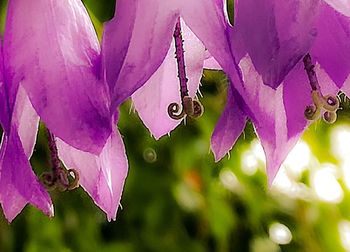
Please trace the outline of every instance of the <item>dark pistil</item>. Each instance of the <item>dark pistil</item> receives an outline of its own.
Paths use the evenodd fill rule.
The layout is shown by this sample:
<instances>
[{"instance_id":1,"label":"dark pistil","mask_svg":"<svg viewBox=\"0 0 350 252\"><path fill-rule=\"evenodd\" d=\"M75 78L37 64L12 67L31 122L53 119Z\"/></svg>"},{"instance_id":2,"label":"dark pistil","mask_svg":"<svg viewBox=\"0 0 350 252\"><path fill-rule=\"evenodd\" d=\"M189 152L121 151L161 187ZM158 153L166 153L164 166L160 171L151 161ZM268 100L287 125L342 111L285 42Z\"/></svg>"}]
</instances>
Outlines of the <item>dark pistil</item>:
<instances>
[{"instance_id":1,"label":"dark pistil","mask_svg":"<svg viewBox=\"0 0 350 252\"><path fill-rule=\"evenodd\" d=\"M314 120L318 119L323 111L323 115L322 117L325 122L330 123L334 123L337 118L336 110L337 111L339 107L339 101L336 95L329 95L323 96L320 87L315 70L314 71L315 66L312 61L310 54L306 54L303 59L304 67L308 77L310 85L312 90L311 93L313 104L307 106L304 112L306 119L310 120Z\"/></svg>"},{"instance_id":2,"label":"dark pistil","mask_svg":"<svg viewBox=\"0 0 350 252\"><path fill-rule=\"evenodd\" d=\"M187 115L191 117L196 118L200 117L203 113L203 108L199 101L192 99L189 95L187 84L188 80L186 73L185 58L184 53L185 53L183 45L183 41L181 29L181 22L179 17L178 19L173 36L174 36L176 50L175 55L177 62L178 71L178 75L180 86L181 102L182 108L180 111L180 105L176 103L171 103L168 107L168 113L171 118L177 120L181 119Z\"/></svg>"},{"instance_id":3,"label":"dark pistil","mask_svg":"<svg viewBox=\"0 0 350 252\"><path fill-rule=\"evenodd\" d=\"M73 169L67 170L61 166L61 163L58 155L58 151L54 134L47 129L48 146L49 148L51 163L51 171L45 172L41 175L41 179L43 183L49 190L58 189L61 191L71 190L79 186L79 175L77 171ZM73 176L71 180L69 178L72 174Z\"/></svg>"}]
</instances>

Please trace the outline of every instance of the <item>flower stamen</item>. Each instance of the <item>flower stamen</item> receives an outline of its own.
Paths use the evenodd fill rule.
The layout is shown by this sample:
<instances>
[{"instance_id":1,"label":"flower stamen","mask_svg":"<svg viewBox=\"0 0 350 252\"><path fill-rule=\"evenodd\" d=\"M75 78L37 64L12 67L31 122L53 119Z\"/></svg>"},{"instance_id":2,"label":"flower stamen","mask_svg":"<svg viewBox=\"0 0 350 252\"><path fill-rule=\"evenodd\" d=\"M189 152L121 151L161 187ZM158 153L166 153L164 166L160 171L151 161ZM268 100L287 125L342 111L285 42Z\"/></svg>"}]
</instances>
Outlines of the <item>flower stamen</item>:
<instances>
[{"instance_id":1,"label":"flower stamen","mask_svg":"<svg viewBox=\"0 0 350 252\"><path fill-rule=\"evenodd\" d=\"M324 121L331 124L335 122L337 118L336 112L339 108L340 103L338 98L334 95L329 94L329 95L324 96L321 92L316 73L314 70L315 65L313 65L310 54L307 54L303 59L305 69L309 79L311 88L312 89L311 94L313 104L307 106L304 112L304 116L309 120L313 121L319 119L321 115L321 112L324 112L322 117Z\"/></svg>"},{"instance_id":2,"label":"flower stamen","mask_svg":"<svg viewBox=\"0 0 350 252\"><path fill-rule=\"evenodd\" d=\"M49 130L47 130L48 142L50 154L52 170L51 171L42 173L40 177L41 181L48 190L52 190L57 189L60 191L73 190L79 186L79 174L76 170L72 169L67 170L61 166L61 163L59 159L57 147L55 137Z\"/></svg>"},{"instance_id":3,"label":"flower stamen","mask_svg":"<svg viewBox=\"0 0 350 252\"><path fill-rule=\"evenodd\" d=\"M176 103L171 103L168 107L168 113L171 118L175 120L179 120L185 117L185 116L189 116L193 118L197 118L202 116L204 109L200 102L196 99L190 98L187 85L188 79L186 76L185 62L183 42L181 30L181 22L179 17L175 27L174 36L176 52L175 53L175 57L177 61L178 71L178 76L180 84L181 104L182 106Z\"/></svg>"}]
</instances>

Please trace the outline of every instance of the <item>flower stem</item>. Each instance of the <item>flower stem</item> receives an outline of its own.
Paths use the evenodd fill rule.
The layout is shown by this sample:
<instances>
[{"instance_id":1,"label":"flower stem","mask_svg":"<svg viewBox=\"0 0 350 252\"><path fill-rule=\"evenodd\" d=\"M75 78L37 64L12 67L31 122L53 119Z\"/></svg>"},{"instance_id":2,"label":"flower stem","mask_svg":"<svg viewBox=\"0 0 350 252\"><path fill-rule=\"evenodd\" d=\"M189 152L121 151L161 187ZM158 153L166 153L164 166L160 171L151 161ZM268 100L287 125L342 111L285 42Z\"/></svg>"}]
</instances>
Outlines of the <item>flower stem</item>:
<instances>
[{"instance_id":1,"label":"flower stem","mask_svg":"<svg viewBox=\"0 0 350 252\"><path fill-rule=\"evenodd\" d=\"M184 51L183 41L181 29L181 22L179 17L176 24L174 34L173 34L175 42L175 56L177 61L178 71L178 75L180 86L180 93L181 97L182 109L180 109L180 105L176 103L171 103L168 107L168 114L172 119L177 120L183 119L185 116L189 116L193 118L199 118L203 113L204 109L199 101L190 97L187 85L188 80L186 76L186 71Z\"/></svg>"},{"instance_id":2,"label":"flower stem","mask_svg":"<svg viewBox=\"0 0 350 252\"><path fill-rule=\"evenodd\" d=\"M178 69L178 75L180 83L180 89L182 101L185 96L188 96L188 91L187 84L188 80L186 76L186 72L185 61L184 53L183 40L181 30L181 26L180 17L179 17L175 27L175 30L173 35L175 40L175 45L176 51L175 53L177 61Z\"/></svg>"},{"instance_id":3,"label":"flower stem","mask_svg":"<svg viewBox=\"0 0 350 252\"><path fill-rule=\"evenodd\" d=\"M79 176L78 172L74 169L69 169L68 171L63 167L61 165L60 160L58 155L58 151L54 134L47 129L48 145L50 153L51 165L51 171L42 173L41 178L43 183L47 189L52 190L57 188L61 191L71 190L79 186ZM69 177L72 173L74 177L73 181L70 181Z\"/></svg>"},{"instance_id":4,"label":"flower stem","mask_svg":"<svg viewBox=\"0 0 350 252\"><path fill-rule=\"evenodd\" d=\"M50 156L52 168L52 173L53 171L54 176L58 174L58 170L60 169L60 161L58 155L58 151L54 134L47 129L48 145L50 153Z\"/></svg>"},{"instance_id":5,"label":"flower stem","mask_svg":"<svg viewBox=\"0 0 350 252\"><path fill-rule=\"evenodd\" d=\"M317 91L315 90L320 90L320 88L316 74L314 70L315 65L313 63L312 65L312 60L310 55L309 53L305 55L303 59L304 67L308 76L312 90Z\"/></svg>"}]
</instances>

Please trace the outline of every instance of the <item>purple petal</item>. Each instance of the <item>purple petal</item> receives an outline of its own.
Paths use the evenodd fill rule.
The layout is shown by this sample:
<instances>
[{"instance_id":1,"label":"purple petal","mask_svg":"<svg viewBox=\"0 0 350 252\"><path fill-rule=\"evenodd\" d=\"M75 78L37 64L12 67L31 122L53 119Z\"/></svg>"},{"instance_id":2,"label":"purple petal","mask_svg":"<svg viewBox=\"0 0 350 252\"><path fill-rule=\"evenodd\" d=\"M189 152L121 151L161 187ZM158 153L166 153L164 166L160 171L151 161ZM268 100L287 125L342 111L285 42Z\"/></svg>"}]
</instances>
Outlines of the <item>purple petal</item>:
<instances>
[{"instance_id":1,"label":"purple petal","mask_svg":"<svg viewBox=\"0 0 350 252\"><path fill-rule=\"evenodd\" d=\"M11 222L22 210L27 203L32 204L43 211L46 215L53 216L53 208L50 197L36 177L31 168L29 161L35 142L39 119L34 110L23 88L19 87L15 102L10 128L5 129L4 136L1 144L0 157L0 200L6 218Z\"/></svg>"},{"instance_id":2,"label":"purple petal","mask_svg":"<svg viewBox=\"0 0 350 252\"><path fill-rule=\"evenodd\" d=\"M136 91L132 97L135 108L143 122L153 135L157 139L168 133L180 124L182 120L174 120L169 117L168 112L168 106L174 102L181 104L179 81L177 74L177 63L175 57L175 45L173 41L170 47L169 51L164 61L160 67L150 79L146 83L143 87ZM198 89L203 70L203 63L205 56L205 49L203 45L187 26L182 23L182 28L184 42L186 69L188 83L189 95L194 98Z\"/></svg>"},{"instance_id":3,"label":"purple petal","mask_svg":"<svg viewBox=\"0 0 350 252\"><path fill-rule=\"evenodd\" d=\"M108 98L106 94L107 89L98 79L100 58L98 41L93 26L85 9L80 0L68 0L64 1L48 0L37 0L33 2L25 0L9 1L4 39L4 53L6 80L10 83L20 83L24 86L35 109L47 126L55 135L60 136L63 140L80 149L96 153L100 151L111 131L111 125L108 107Z\"/></svg>"},{"instance_id":4,"label":"purple petal","mask_svg":"<svg viewBox=\"0 0 350 252\"><path fill-rule=\"evenodd\" d=\"M350 0L323 0L331 6L336 10L346 16L350 17Z\"/></svg>"},{"instance_id":5,"label":"purple petal","mask_svg":"<svg viewBox=\"0 0 350 252\"><path fill-rule=\"evenodd\" d=\"M204 62L204 63L203 67L207 69L217 70L221 70L222 68L219 64L213 57L211 57L207 58Z\"/></svg>"},{"instance_id":6,"label":"purple petal","mask_svg":"<svg viewBox=\"0 0 350 252\"><path fill-rule=\"evenodd\" d=\"M178 16L178 12L172 3L168 1L143 0L137 2L137 7L133 6L134 2L132 2L130 7L126 6L130 4L129 1L118 1L117 7L122 10L131 9L130 15L136 19L134 20L130 17L121 17L126 15L118 15L110 22L105 25L103 48L103 59L106 70L106 74L112 94L112 108L114 109L147 81L159 67L163 61L169 49L176 21ZM131 27L132 34L127 33L125 27ZM120 43L119 40L124 40L129 43Z\"/></svg>"},{"instance_id":7,"label":"purple petal","mask_svg":"<svg viewBox=\"0 0 350 252\"><path fill-rule=\"evenodd\" d=\"M214 154L216 162L223 158L232 148L240 135L243 131L245 127L247 117L240 107L229 88L228 100L224 111L220 118L214 131L211 140L211 148Z\"/></svg>"},{"instance_id":8,"label":"purple petal","mask_svg":"<svg viewBox=\"0 0 350 252\"><path fill-rule=\"evenodd\" d=\"M127 159L124 146L119 132L116 130L108 139L102 151L99 155L94 155L86 152L80 151L68 145L59 139L57 139L57 143L60 157L68 169L74 169L78 171L80 178L79 182L81 185L88 193L94 201L102 210L106 212L108 220L116 219L117 210L119 206L122 192L125 179L127 175L128 167Z\"/></svg>"},{"instance_id":9,"label":"purple petal","mask_svg":"<svg viewBox=\"0 0 350 252\"><path fill-rule=\"evenodd\" d=\"M350 17L344 16L326 4L323 4L318 23L318 34L312 49L311 53L314 59L318 61L337 85L340 88L350 73L350 22Z\"/></svg>"},{"instance_id":10,"label":"purple petal","mask_svg":"<svg viewBox=\"0 0 350 252\"><path fill-rule=\"evenodd\" d=\"M254 65L257 70L262 76L265 84L274 88L278 87L285 77L289 72L309 50L312 42L317 34L315 23L318 17L319 5L319 0L308 0L302 1L296 0L288 1L262 0L245 0L243 1L237 1L236 6L237 15L234 29L232 31L232 43L235 55L238 60L243 57L248 53L252 59Z\"/></svg>"},{"instance_id":11,"label":"purple petal","mask_svg":"<svg viewBox=\"0 0 350 252\"><path fill-rule=\"evenodd\" d=\"M193 1L179 0L181 15L185 22L199 39L200 39L210 53L222 67L225 71L230 72L232 68L232 56L230 46L228 39L226 17L225 19L223 8L223 0L191 0Z\"/></svg>"},{"instance_id":12,"label":"purple petal","mask_svg":"<svg viewBox=\"0 0 350 252\"><path fill-rule=\"evenodd\" d=\"M304 68L302 61L289 73L282 85L275 90L267 86L263 85L262 77L256 71L249 57L246 57L241 60L240 64L243 74L245 85L245 89L240 91L250 109L254 114L253 122L265 152L267 161L267 171L270 185L271 184L281 165L302 134L308 123L304 116L304 111L307 105L311 104L311 89ZM323 94L336 94L337 88L324 71L317 64L316 70Z\"/></svg>"}]
</instances>

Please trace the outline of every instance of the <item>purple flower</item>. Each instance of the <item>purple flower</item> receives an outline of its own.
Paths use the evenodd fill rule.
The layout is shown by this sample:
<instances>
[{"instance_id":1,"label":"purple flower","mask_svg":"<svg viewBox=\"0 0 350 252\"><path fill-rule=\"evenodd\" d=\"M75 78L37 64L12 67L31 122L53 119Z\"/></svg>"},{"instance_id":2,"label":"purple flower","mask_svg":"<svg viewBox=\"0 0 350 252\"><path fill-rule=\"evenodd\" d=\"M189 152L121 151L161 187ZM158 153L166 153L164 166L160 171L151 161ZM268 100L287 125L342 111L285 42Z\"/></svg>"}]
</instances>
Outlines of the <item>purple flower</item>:
<instances>
[{"instance_id":1,"label":"purple flower","mask_svg":"<svg viewBox=\"0 0 350 252\"><path fill-rule=\"evenodd\" d=\"M38 0L31 2L24 0L9 0L4 39L2 47L0 88L1 100L0 120L4 130L4 135L0 151L0 200L6 217L10 222L18 214L27 203L33 204L49 215L53 214L52 204L49 196L32 171L28 160L32 153L35 142L39 117L56 137L52 144L57 141L59 156L68 168L78 172L82 186L107 215L108 219L114 219L119 205L120 197L127 171L127 163L124 147L119 132L114 125L116 115L110 114L110 98L107 86L101 77L100 47L93 26L83 5L80 0L57 1L53 0Z\"/></svg>"},{"instance_id":2,"label":"purple flower","mask_svg":"<svg viewBox=\"0 0 350 252\"><path fill-rule=\"evenodd\" d=\"M328 1L330 4L316 0L304 1L294 0L287 3L269 0L255 0L238 1L235 8L236 16L234 28L227 28L227 36L221 39L230 46L231 54L213 55L230 77L232 85L227 106L212 137L212 148L217 160L221 159L231 148L244 127L246 118L251 118L263 146L267 159L267 170L270 184L272 182L280 166L311 120L317 119L323 111L325 120L332 122L336 117L335 111L337 106L329 107L327 103L337 102L334 96L340 88L349 95L349 81L346 81L350 72L349 58L350 54L350 26L349 9L342 9L341 13L337 11L341 5L341 1ZM233 64L227 64L231 57ZM239 69L234 62L239 62Z\"/></svg>"},{"instance_id":3,"label":"purple flower","mask_svg":"<svg viewBox=\"0 0 350 252\"><path fill-rule=\"evenodd\" d=\"M134 105L144 123L149 129L156 139L168 133L182 121L169 118L169 105L184 103L183 96L188 96L190 101L194 101L195 106L200 106L195 97L203 70L203 63L207 55L206 48L217 46L216 34L221 32L220 27L224 27L225 20L222 14L223 5L221 0L163 1L159 0L120 0L118 3L115 18L105 25L102 50L105 73L111 92L112 108L115 108L128 97L132 96ZM175 45L174 33L176 25L181 26L181 30L185 52L183 62L179 58L183 52L179 52L178 59L174 57L176 49L183 49L181 45ZM180 73L180 79L188 78L186 94L180 97L178 71L185 71L186 75ZM183 90L186 81L182 81Z\"/></svg>"}]
</instances>

